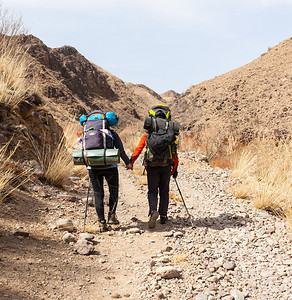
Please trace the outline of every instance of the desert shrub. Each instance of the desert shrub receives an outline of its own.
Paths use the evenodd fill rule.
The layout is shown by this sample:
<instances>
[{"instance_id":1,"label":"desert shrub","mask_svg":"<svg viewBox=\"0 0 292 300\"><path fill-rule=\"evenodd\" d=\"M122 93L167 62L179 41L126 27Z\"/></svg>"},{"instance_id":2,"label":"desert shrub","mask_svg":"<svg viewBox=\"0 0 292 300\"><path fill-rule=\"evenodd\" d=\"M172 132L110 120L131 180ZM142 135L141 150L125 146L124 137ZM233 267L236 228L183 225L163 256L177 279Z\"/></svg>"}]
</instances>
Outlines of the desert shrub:
<instances>
[{"instance_id":1,"label":"desert shrub","mask_svg":"<svg viewBox=\"0 0 292 300\"><path fill-rule=\"evenodd\" d=\"M0 202L1 202L16 189L22 185L29 180L31 174L31 170L24 170L20 168L16 168L15 163L11 159L16 150L17 146L13 151L8 151L8 146L9 148L10 141L4 145L0 150Z\"/></svg>"},{"instance_id":2,"label":"desert shrub","mask_svg":"<svg viewBox=\"0 0 292 300\"><path fill-rule=\"evenodd\" d=\"M82 132L83 129L81 125L76 121L68 121L64 126L63 128L66 146L69 149L76 149L80 148L78 143L77 140L77 132Z\"/></svg>"},{"instance_id":3,"label":"desert shrub","mask_svg":"<svg viewBox=\"0 0 292 300\"><path fill-rule=\"evenodd\" d=\"M292 146L291 142L276 143L272 141L262 140L249 144L242 152L242 154L235 162L233 173L233 177L240 177L246 179L248 182L248 197L251 198L255 207L261 209L273 212L274 214L283 215L287 217L291 211L292 205L292 171L291 167L292 157Z\"/></svg>"},{"instance_id":4,"label":"desert shrub","mask_svg":"<svg viewBox=\"0 0 292 300\"><path fill-rule=\"evenodd\" d=\"M230 167L232 162L231 158L237 150L241 145L235 134L233 133L232 128L228 127L223 124L214 122L194 132L182 131L179 137L179 151L196 151L200 157L200 155L204 155L209 162L213 167Z\"/></svg>"},{"instance_id":5,"label":"desert shrub","mask_svg":"<svg viewBox=\"0 0 292 300\"><path fill-rule=\"evenodd\" d=\"M49 183L55 186L60 187L65 187L70 175L72 174L74 165L73 166L72 154L68 150L65 143L65 139L64 134L58 141L54 143L50 139L45 137L42 145L39 145L37 141L29 133L28 137L35 152L37 159L41 166L44 173L44 176Z\"/></svg>"},{"instance_id":6,"label":"desert shrub","mask_svg":"<svg viewBox=\"0 0 292 300\"><path fill-rule=\"evenodd\" d=\"M0 103L13 110L17 105L25 96L28 90L25 77L27 68L29 64L25 51L24 51L20 42L21 36L20 34L25 32L24 31L21 18L16 18L7 10L5 10L0 4Z\"/></svg>"}]
</instances>

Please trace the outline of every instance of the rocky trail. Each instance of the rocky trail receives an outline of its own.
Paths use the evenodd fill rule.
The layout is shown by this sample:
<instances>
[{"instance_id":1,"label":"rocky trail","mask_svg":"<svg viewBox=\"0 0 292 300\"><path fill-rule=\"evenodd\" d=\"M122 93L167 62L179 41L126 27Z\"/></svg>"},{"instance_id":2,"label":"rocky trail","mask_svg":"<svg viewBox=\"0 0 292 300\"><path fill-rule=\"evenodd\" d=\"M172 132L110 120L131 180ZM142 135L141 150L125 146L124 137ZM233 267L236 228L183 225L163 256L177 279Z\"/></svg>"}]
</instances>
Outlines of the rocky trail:
<instances>
[{"instance_id":1,"label":"rocky trail","mask_svg":"<svg viewBox=\"0 0 292 300\"><path fill-rule=\"evenodd\" d=\"M111 299L115 298L130 299L227 299L292 299L292 235L285 223L265 212L255 210L249 202L235 199L230 192L229 186L235 179L230 178L230 171L226 169L213 168L202 162L194 164L193 153L180 154L180 162L178 181L188 209L194 219L192 226L173 180L171 180L171 195L168 224L162 225L158 222L156 228L150 230L147 225L148 217L147 186L136 184L142 178L120 167L120 194L117 214L120 221L120 225L112 225L112 230L105 233L97 233L96 214L94 208L90 205L86 222L86 232L91 234L80 240L79 236L83 229L84 211L85 206L82 200L86 195L88 182L80 182L79 178L72 177L71 191L66 192L55 189L46 185L32 186L30 192L24 191L18 194L17 200L11 200L1 204L0 217L0 299ZM72 233L67 233L57 228L58 219L70 219L75 229Z\"/></svg>"}]
</instances>

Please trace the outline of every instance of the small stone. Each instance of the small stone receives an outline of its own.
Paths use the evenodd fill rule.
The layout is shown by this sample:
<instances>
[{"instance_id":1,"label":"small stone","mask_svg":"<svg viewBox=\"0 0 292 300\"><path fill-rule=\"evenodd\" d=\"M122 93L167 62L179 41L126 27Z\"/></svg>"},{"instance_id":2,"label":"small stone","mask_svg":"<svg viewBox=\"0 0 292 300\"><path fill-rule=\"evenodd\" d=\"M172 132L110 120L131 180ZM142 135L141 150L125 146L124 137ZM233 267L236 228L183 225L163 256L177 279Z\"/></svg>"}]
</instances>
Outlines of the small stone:
<instances>
[{"instance_id":1,"label":"small stone","mask_svg":"<svg viewBox=\"0 0 292 300\"><path fill-rule=\"evenodd\" d=\"M243 293L238 290L234 289L231 294L234 298L236 300L244 300L245 298L243 294Z\"/></svg>"},{"instance_id":2,"label":"small stone","mask_svg":"<svg viewBox=\"0 0 292 300\"><path fill-rule=\"evenodd\" d=\"M219 268L223 266L224 259L223 258L219 258L214 264L215 269L216 268Z\"/></svg>"},{"instance_id":3,"label":"small stone","mask_svg":"<svg viewBox=\"0 0 292 300\"><path fill-rule=\"evenodd\" d=\"M208 296L204 294L198 294L195 299L196 300L208 300Z\"/></svg>"},{"instance_id":4,"label":"small stone","mask_svg":"<svg viewBox=\"0 0 292 300\"><path fill-rule=\"evenodd\" d=\"M170 252L174 249L170 246L168 246L160 252L162 252L162 253L166 252Z\"/></svg>"},{"instance_id":5,"label":"small stone","mask_svg":"<svg viewBox=\"0 0 292 300\"><path fill-rule=\"evenodd\" d=\"M161 299L165 299L166 298L164 294L162 292L158 292L155 297L154 299L157 300Z\"/></svg>"},{"instance_id":6,"label":"small stone","mask_svg":"<svg viewBox=\"0 0 292 300\"><path fill-rule=\"evenodd\" d=\"M79 237L80 239L89 240L89 241L94 239L94 235L92 234L87 233L83 232L85 233L80 233Z\"/></svg>"},{"instance_id":7,"label":"small stone","mask_svg":"<svg viewBox=\"0 0 292 300\"><path fill-rule=\"evenodd\" d=\"M94 202L92 197L88 197L88 205L92 207L94 206ZM82 198L82 203L86 205L87 198Z\"/></svg>"},{"instance_id":8,"label":"small stone","mask_svg":"<svg viewBox=\"0 0 292 300\"><path fill-rule=\"evenodd\" d=\"M212 276L206 279L208 280L206 281L211 282L215 282L215 283L219 281L217 280L219 280L217 276Z\"/></svg>"},{"instance_id":9,"label":"small stone","mask_svg":"<svg viewBox=\"0 0 292 300\"><path fill-rule=\"evenodd\" d=\"M74 242L76 241L76 237L72 234L67 232L68 233L65 233L63 237L63 241L67 243Z\"/></svg>"},{"instance_id":10,"label":"small stone","mask_svg":"<svg viewBox=\"0 0 292 300\"><path fill-rule=\"evenodd\" d=\"M173 233L171 232L165 232L164 235L164 237L172 237L173 235Z\"/></svg>"},{"instance_id":11,"label":"small stone","mask_svg":"<svg viewBox=\"0 0 292 300\"><path fill-rule=\"evenodd\" d=\"M120 294L116 293L112 295L111 294L111 298L118 299L118 298L122 298L122 296Z\"/></svg>"},{"instance_id":12,"label":"small stone","mask_svg":"<svg viewBox=\"0 0 292 300\"><path fill-rule=\"evenodd\" d=\"M179 231L177 232L176 232L172 235L176 238L178 238L183 236L183 233Z\"/></svg>"},{"instance_id":13,"label":"small stone","mask_svg":"<svg viewBox=\"0 0 292 300\"><path fill-rule=\"evenodd\" d=\"M59 219L58 221L57 219L56 225L59 230L71 232L74 230L74 226L72 221L68 219Z\"/></svg>"},{"instance_id":14,"label":"small stone","mask_svg":"<svg viewBox=\"0 0 292 300\"><path fill-rule=\"evenodd\" d=\"M234 300L234 297L232 295L229 295L222 297L222 300Z\"/></svg>"},{"instance_id":15,"label":"small stone","mask_svg":"<svg viewBox=\"0 0 292 300\"><path fill-rule=\"evenodd\" d=\"M20 237L28 237L29 235L29 233L24 231L16 231L12 234L15 236Z\"/></svg>"},{"instance_id":16,"label":"small stone","mask_svg":"<svg viewBox=\"0 0 292 300\"><path fill-rule=\"evenodd\" d=\"M157 268L156 273L157 275L161 276L161 278L169 279L176 278L180 277L181 273L181 270L175 267L171 266L167 266L163 267Z\"/></svg>"},{"instance_id":17,"label":"small stone","mask_svg":"<svg viewBox=\"0 0 292 300\"><path fill-rule=\"evenodd\" d=\"M227 270L234 270L235 266L235 262L233 261L228 261L223 264L223 268L225 268Z\"/></svg>"},{"instance_id":18,"label":"small stone","mask_svg":"<svg viewBox=\"0 0 292 300\"><path fill-rule=\"evenodd\" d=\"M59 198L72 202L76 202L78 199L75 195L65 194L60 194L56 197Z\"/></svg>"},{"instance_id":19,"label":"small stone","mask_svg":"<svg viewBox=\"0 0 292 300\"><path fill-rule=\"evenodd\" d=\"M163 257L159 260L163 263L167 263L170 262L170 258L166 256Z\"/></svg>"},{"instance_id":20,"label":"small stone","mask_svg":"<svg viewBox=\"0 0 292 300\"><path fill-rule=\"evenodd\" d=\"M131 228L127 230L127 233L130 234L135 234L139 233L140 235L141 231L139 228L133 227L135 228Z\"/></svg>"},{"instance_id":21,"label":"small stone","mask_svg":"<svg viewBox=\"0 0 292 300\"><path fill-rule=\"evenodd\" d=\"M94 247L87 242L89 241L79 239L75 245L75 248L78 254L84 255L88 255L92 253L94 251Z\"/></svg>"}]
</instances>

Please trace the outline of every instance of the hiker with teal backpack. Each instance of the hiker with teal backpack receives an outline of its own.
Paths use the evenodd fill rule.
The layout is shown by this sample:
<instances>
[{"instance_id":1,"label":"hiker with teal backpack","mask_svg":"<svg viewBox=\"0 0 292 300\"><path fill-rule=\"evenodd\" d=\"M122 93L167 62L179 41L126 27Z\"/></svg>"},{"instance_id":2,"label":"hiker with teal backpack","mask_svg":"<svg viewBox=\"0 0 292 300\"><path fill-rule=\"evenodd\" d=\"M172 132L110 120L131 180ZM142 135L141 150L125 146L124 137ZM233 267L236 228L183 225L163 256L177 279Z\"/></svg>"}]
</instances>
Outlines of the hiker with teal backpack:
<instances>
[{"instance_id":1,"label":"hiker with teal backpack","mask_svg":"<svg viewBox=\"0 0 292 300\"><path fill-rule=\"evenodd\" d=\"M167 214L169 202L169 186L171 175L176 178L178 174L177 169L178 165L177 146L176 136L179 134L179 124L175 122L171 121L171 113L168 107L160 104L151 108L149 112L149 117L146 117L144 123L144 128L147 132L142 137L138 145L134 151L131 158L131 164L133 165L144 148L146 146L146 150L144 158L144 165L147 172L148 192L149 214L149 220L148 224L149 228L154 228L156 225L156 221L160 215L160 223L165 224L168 218ZM159 209L158 206L158 193L159 195Z\"/></svg>"},{"instance_id":2,"label":"hiker with teal backpack","mask_svg":"<svg viewBox=\"0 0 292 300\"><path fill-rule=\"evenodd\" d=\"M82 115L79 120L84 129L82 137L80 141L82 144L82 156L76 158L77 164L86 164L88 170L94 193L95 201L95 209L98 216L99 231L102 232L107 231L108 229L104 211L104 189L103 184L105 179L109 188L109 204L108 223L119 224L116 214L119 190L119 177L117 164L113 162L113 157L110 157L111 153L114 148L119 150L118 156L120 156L126 165L127 168L133 168L128 157L124 150L122 142L118 134L109 127L114 126L118 124L118 118L114 113L110 112L105 113L100 110L96 110L87 115ZM99 157L89 156L93 153L97 153L100 148L103 156Z\"/></svg>"}]
</instances>

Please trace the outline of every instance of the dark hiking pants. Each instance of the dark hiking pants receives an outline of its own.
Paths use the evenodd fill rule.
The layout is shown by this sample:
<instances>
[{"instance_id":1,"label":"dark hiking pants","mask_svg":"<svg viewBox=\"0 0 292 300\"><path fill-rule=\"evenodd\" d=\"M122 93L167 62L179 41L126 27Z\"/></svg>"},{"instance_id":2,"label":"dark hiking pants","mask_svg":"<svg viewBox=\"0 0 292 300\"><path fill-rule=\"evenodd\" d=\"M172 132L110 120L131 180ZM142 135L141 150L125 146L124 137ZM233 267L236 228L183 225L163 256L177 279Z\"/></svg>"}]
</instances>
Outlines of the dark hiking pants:
<instances>
[{"instance_id":1,"label":"dark hiking pants","mask_svg":"<svg viewBox=\"0 0 292 300\"><path fill-rule=\"evenodd\" d=\"M160 199L159 204L159 214L162 216L167 216L167 213L169 201L169 185L171 174L171 166L161 167L152 167L148 166L147 169L148 191L149 214L157 209L158 203L158 191Z\"/></svg>"},{"instance_id":2,"label":"dark hiking pants","mask_svg":"<svg viewBox=\"0 0 292 300\"><path fill-rule=\"evenodd\" d=\"M103 178L105 178L107 182L109 189L109 208L112 214L115 212L117 205L118 199L119 181L118 170L115 166L115 168L103 169L101 170L97 169L93 169L89 170L89 174L92 184L94 193L95 201L95 206L96 212L98 216L99 221L105 220L104 213L104 188L103 184L104 182Z\"/></svg>"}]
</instances>

